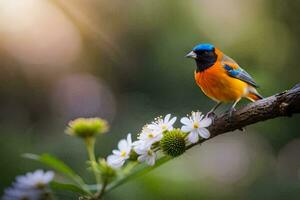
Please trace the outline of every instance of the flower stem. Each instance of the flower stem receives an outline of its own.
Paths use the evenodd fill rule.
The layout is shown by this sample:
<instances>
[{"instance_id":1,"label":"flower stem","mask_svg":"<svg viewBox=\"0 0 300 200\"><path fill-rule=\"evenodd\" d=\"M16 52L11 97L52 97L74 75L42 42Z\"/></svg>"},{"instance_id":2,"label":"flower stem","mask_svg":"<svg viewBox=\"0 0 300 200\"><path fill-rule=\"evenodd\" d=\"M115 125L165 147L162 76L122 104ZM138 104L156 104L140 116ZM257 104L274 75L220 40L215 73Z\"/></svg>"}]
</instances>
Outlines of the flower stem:
<instances>
[{"instance_id":1,"label":"flower stem","mask_svg":"<svg viewBox=\"0 0 300 200\"><path fill-rule=\"evenodd\" d=\"M93 172L94 173L97 184L98 185L100 185L101 181L100 179L100 175L97 170L97 166L96 166L97 164L94 151L95 142L95 138L93 137L87 137L86 139L85 137L85 142L89 158Z\"/></svg>"},{"instance_id":2,"label":"flower stem","mask_svg":"<svg viewBox=\"0 0 300 200\"><path fill-rule=\"evenodd\" d=\"M96 198L97 199L102 199L100 198L104 195L106 187L108 183L108 182L107 178L103 180L102 188L101 189L99 193Z\"/></svg>"}]
</instances>

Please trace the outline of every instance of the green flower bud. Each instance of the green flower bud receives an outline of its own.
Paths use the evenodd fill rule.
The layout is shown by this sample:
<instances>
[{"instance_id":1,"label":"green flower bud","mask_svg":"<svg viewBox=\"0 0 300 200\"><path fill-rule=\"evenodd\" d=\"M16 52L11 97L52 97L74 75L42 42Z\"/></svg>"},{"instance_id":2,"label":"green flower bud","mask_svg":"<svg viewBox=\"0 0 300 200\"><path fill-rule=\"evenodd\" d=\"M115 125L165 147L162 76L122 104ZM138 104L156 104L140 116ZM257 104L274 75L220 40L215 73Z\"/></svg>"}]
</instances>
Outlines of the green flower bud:
<instances>
[{"instance_id":1,"label":"green flower bud","mask_svg":"<svg viewBox=\"0 0 300 200\"><path fill-rule=\"evenodd\" d=\"M104 133L108 131L108 124L106 120L99 118L79 118L72 121L70 121L66 130L66 133L73 136L76 136L84 138L90 137L94 137L98 134L100 134Z\"/></svg>"},{"instance_id":2,"label":"green flower bud","mask_svg":"<svg viewBox=\"0 0 300 200\"><path fill-rule=\"evenodd\" d=\"M129 155L129 160L134 161L136 161L138 157L138 154L133 150L132 149Z\"/></svg>"},{"instance_id":3,"label":"green flower bud","mask_svg":"<svg viewBox=\"0 0 300 200\"><path fill-rule=\"evenodd\" d=\"M99 162L99 169L101 173L101 176L102 180L108 180L106 181L111 182L116 175L116 171L111 167L108 164L105 159L100 159Z\"/></svg>"},{"instance_id":4,"label":"green flower bud","mask_svg":"<svg viewBox=\"0 0 300 200\"><path fill-rule=\"evenodd\" d=\"M160 142L160 146L163 152L167 155L174 157L176 157L184 153L185 151L185 134L179 129L173 129L175 130L165 132Z\"/></svg>"}]
</instances>

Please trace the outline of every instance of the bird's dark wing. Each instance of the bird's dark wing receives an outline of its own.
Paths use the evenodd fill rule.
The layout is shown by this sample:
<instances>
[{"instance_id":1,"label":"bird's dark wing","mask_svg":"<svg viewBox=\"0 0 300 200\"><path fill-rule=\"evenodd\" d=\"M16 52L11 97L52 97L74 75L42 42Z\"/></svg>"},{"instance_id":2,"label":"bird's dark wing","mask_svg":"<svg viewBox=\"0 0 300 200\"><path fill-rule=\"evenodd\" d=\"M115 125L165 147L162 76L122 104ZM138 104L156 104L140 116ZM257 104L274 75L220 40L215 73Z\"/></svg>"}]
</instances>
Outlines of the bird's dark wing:
<instances>
[{"instance_id":1,"label":"bird's dark wing","mask_svg":"<svg viewBox=\"0 0 300 200\"><path fill-rule=\"evenodd\" d=\"M236 78L245 82L251 85L256 88L259 87L252 77L244 70L232 59L225 55L224 54L223 63L224 69L226 70L229 76Z\"/></svg>"}]
</instances>

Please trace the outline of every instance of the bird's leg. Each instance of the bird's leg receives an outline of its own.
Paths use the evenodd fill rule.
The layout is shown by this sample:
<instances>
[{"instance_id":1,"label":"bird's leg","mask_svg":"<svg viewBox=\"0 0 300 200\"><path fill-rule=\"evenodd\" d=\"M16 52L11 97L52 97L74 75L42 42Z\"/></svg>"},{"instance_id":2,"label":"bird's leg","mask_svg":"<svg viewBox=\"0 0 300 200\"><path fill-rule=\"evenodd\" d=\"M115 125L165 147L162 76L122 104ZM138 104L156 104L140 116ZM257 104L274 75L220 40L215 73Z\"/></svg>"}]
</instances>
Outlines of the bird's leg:
<instances>
[{"instance_id":1,"label":"bird's leg","mask_svg":"<svg viewBox=\"0 0 300 200\"><path fill-rule=\"evenodd\" d=\"M240 98L236 100L233 104L229 110L229 114L230 120L232 118L233 112L237 111L236 110L235 107L237 104L241 99L242 98Z\"/></svg>"},{"instance_id":2,"label":"bird's leg","mask_svg":"<svg viewBox=\"0 0 300 200\"><path fill-rule=\"evenodd\" d=\"M213 112L223 103L219 102L206 114L206 118L207 117L214 119L216 116L217 115Z\"/></svg>"},{"instance_id":3,"label":"bird's leg","mask_svg":"<svg viewBox=\"0 0 300 200\"><path fill-rule=\"evenodd\" d=\"M233 111L234 113L236 111L235 107L237 103L241 100L241 98L237 100L236 100L232 106L231 107L229 111L229 115L230 119L229 117L230 123L232 120ZM245 130L243 127L238 130L243 131Z\"/></svg>"}]
</instances>

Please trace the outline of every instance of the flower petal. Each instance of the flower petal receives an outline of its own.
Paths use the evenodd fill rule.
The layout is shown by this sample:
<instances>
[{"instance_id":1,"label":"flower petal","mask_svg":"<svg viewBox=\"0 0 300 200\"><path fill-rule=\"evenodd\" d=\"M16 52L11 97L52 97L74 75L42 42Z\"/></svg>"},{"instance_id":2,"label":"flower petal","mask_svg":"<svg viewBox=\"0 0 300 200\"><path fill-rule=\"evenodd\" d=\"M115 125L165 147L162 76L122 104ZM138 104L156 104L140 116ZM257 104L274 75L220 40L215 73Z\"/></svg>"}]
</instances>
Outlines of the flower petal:
<instances>
[{"instance_id":1,"label":"flower petal","mask_svg":"<svg viewBox=\"0 0 300 200\"><path fill-rule=\"evenodd\" d=\"M131 133L128 133L127 138L127 140L128 146L132 146L132 144Z\"/></svg>"},{"instance_id":2,"label":"flower petal","mask_svg":"<svg viewBox=\"0 0 300 200\"><path fill-rule=\"evenodd\" d=\"M109 165L114 168L119 168L124 164L125 160L118 156L115 155L111 155L107 157L107 161L108 165Z\"/></svg>"},{"instance_id":3,"label":"flower petal","mask_svg":"<svg viewBox=\"0 0 300 200\"><path fill-rule=\"evenodd\" d=\"M199 128L198 131L199 135L203 138L208 139L210 136L210 132L205 128Z\"/></svg>"},{"instance_id":4,"label":"flower petal","mask_svg":"<svg viewBox=\"0 0 300 200\"><path fill-rule=\"evenodd\" d=\"M181 129L183 132L191 132L189 131L193 130L193 128L189 126L182 126Z\"/></svg>"},{"instance_id":5,"label":"flower petal","mask_svg":"<svg viewBox=\"0 0 300 200\"><path fill-rule=\"evenodd\" d=\"M165 123L169 123L168 122L171 116L171 114L167 114L165 117L163 122Z\"/></svg>"},{"instance_id":6,"label":"flower petal","mask_svg":"<svg viewBox=\"0 0 300 200\"><path fill-rule=\"evenodd\" d=\"M140 156L139 155L138 160L140 162L144 162L146 160L147 156L144 154Z\"/></svg>"},{"instance_id":7,"label":"flower petal","mask_svg":"<svg viewBox=\"0 0 300 200\"><path fill-rule=\"evenodd\" d=\"M199 138L198 134L196 133L198 132L193 131L188 135L188 139L191 143L195 143L198 142Z\"/></svg>"},{"instance_id":8,"label":"flower petal","mask_svg":"<svg viewBox=\"0 0 300 200\"><path fill-rule=\"evenodd\" d=\"M192 112L192 119L195 121L200 121L201 120L203 116L202 117L202 113L197 111L198 112Z\"/></svg>"},{"instance_id":9,"label":"flower petal","mask_svg":"<svg viewBox=\"0 0 300 200\"><path fill-rule=\"evenodd\" d=\"M186 117L182 117L184 118L181 118L180 122L185 125L191 125L192 123L190 119Z\"/></svg>"},{"instance_id":10,"label":"flower petal","mask_svg":"<svg viewBox=\"0 0 300 200\"><path fill-rule=\"evenodd\" d=\"M123 139L119 141L118 146L119 150L122 150L120 151L125 150L126 150L128 146L127 140Z\"/></svg>"},{"instance_id":11,"label":"flower petal","mask_svg":"<svg viewBox=\"0 0 300 200\"><path fill-rule=\"evenodd\" d=\"M153 166L155 163L156 155L152 155L154 156L147 157L146 162L148 165Z\"/></svg>"},{"instance_id":12,"label":"flower petal","mask_svg":"<svg viewBox=\"0 0 300 200\"><path fill-rule=\"evenodd\" d=\"M173 117L168 123L168 125L172 126L175 122L177 119L177 117Z\"/></svg>"},{"instance_id":13,"label":"flower petal","mask_svg":"<svg viewBox=\"0 0 300 200\"><path fill-rule=\"evenodd\" d=\"M44 181L48 183L49 182L53 179L54 175L54 172L50 171L47 171L44 175Z\"/></svg>"},{"instance_id":14,"label":"flower petal","mask_svg":"<svg viewBox=\"0 0 300 200\"><path fill-rule=\"evenodd\" d=\"M158 128L157 124L150 124L146 127L152 130L156 130Z\"/></svg>"},{"instance_id":15,"label":"flower petal","mask_svg":"<svg viewBox=\"0 0 300 200\"><path fill-rule=\"evenodd\" d=\"M203 119L199 122L201 128L202 127L204 128L210 126L212 123L212 119L207 117Z\"/></svg>"},{"instance_id":16,"label":"flower petal","mask_svg":"<svg viewBox=\"0 0 300 200\"><path fill-rule=\"evenodd\" d=\"M136 140L138 141L134 141L132 144L132 146L137 146L142 145L140 144L144 142L141 140Z\"/></svg>"},{"instance_id":17,"label":"flower petal","mask_svg":"<svg viewBox=\"0 0 300 200\"><path fill-rule=\"evenodd\" d=\"M158 141L159 141L163 138L163 134L162 133L158 133L155 137L155 142Z\"/></svg>"},{"instance_id":18,"label":"flower petal","mask_svg":"<svg viewBox=\"0 0 300 200\"><path fill-rule=\"evenodd\" d=\"M120 156L121 154L122 153L118 150L114 150L111 152L115 155Z\"/></svg>"},{"instance_id":19,"label":"flower petal","mask_svg":"<svg viewBox=\"0 0 300 200\"><path fill-rule=\"evenodd\" d=\"M200 113L199 116L199 121L201 121L204 117L205 116Z\"/></svg>"},{"instance_id":20,"label":"flower petal","mask_svg":"<svg viewBox=\"0 0 300 200\"><path fill-rule=\"evenodd\" d=\"M135 147L134 150L138 155L140 155L144 154L146 150L142 147Z\"/></svg>"},{"instance_id":21,"label":"flower petal","mask_svg":"<svg viewBox=\"0 0 300 200\"><path fill-rule=\"evenodd\" d=\"M107 157L107 161L108 163L113 162L119 159L120 157L116 155L110 155Z\"/></svg>"}]
</instances>

